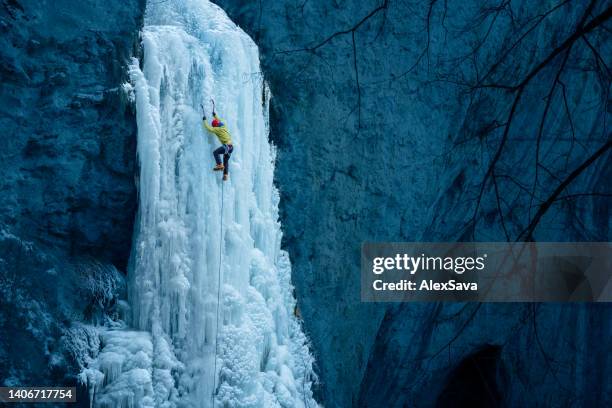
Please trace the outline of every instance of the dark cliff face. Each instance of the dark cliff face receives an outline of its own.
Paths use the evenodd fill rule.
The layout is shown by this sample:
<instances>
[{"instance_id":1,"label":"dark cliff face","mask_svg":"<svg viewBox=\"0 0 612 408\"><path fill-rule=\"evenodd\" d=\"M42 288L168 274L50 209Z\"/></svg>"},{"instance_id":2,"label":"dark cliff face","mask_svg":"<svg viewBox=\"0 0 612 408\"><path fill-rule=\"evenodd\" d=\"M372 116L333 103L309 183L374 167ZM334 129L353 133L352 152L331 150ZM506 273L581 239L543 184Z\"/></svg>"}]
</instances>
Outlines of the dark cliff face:
<instances>
[{"instance_id":1,"label":"dark cliff face","mask_svg":"<svg viewBox=\"0 0 612 408\"><path fill-rule=\"evenodd\" d=\"M271 138L279 146L276 181L282 195L281 212L286 247L291 255L299 305L319 365L321 402L329 407L366 406L442 406L455 399L466 401L491 389L486 405L605 404L611 389L604 379L612 368L598 338L609 336L611 308L605 305L398 305L364 304L359 301L359 248L362 241L476 240L609 241L611 169L609 120L610 50L610 1L566 2L507 2L311 1L263 1L247 3L231 0L215 1L258 42L265 77L271 84Z\"/></svg>"},{"instance_id":2,"label":"dark cliff face","mask_svg":"<svg viewBox=\"0 0 612 408\"><path fill-rule=\"evenodd\" d=\"M123 267L129 254L136 199L134 180L135 146L135 121L120 85L126 81L125 63L134 54L144 1L115 2L33 1L5 0L0 7L2 37L0 51L2 78L0 113L3 135L0 142L3 176L0 182L0 224L21 237L61 248L72 254L89 253Z\"/></svg>"},{"instance_id":3,"label":"dark cliff face","mask_svg":"<svg viewBox=\"0 0 612 408\"><path fill-rule=\"evenodd\" d=\"M106 296L120 289L122 279L113 265L123 270L129 256L136 205L136 190L134 186L136 123L121 86L126 80L126 64L136 51L144 9L144 0L76 1L1 0L0 5L0 71L3 77L0 92L0 154L3 173L0 183L0 377L5 384L60 384L69 373L70 353L62 349L64 329L73 323L95 319L96 308L108 306ZM110 282L108 293L96 292Z\"/></svg>"}]
</instances>

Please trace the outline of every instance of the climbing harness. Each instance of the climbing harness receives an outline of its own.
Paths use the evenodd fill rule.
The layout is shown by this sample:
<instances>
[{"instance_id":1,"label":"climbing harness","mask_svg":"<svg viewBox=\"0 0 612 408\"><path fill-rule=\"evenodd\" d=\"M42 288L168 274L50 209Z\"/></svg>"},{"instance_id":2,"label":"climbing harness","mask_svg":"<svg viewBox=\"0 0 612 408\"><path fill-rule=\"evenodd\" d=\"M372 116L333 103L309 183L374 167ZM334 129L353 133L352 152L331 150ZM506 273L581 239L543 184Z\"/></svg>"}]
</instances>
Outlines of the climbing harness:
<instances>
[{"instance_id":1,"label":"climbing harness","mask_svg":"<svg viewBox=\"0 0 612 408\"><path fill-rule=\"evenodd\" d=\"M217 299L216 314L216 322L215 345L214 361L213 382L213 388L211 396L212 398L212 404L213 408L215 407L216 400L215 397L216 388L217 370L218 339L219 337L219 317L221 285L221 274L223 239L223 230L224 196L224 187L225 183L222 182L221 207L221 216L220 233L221 237L219 251L218 283Z\"/></svg>"}]
</instances>

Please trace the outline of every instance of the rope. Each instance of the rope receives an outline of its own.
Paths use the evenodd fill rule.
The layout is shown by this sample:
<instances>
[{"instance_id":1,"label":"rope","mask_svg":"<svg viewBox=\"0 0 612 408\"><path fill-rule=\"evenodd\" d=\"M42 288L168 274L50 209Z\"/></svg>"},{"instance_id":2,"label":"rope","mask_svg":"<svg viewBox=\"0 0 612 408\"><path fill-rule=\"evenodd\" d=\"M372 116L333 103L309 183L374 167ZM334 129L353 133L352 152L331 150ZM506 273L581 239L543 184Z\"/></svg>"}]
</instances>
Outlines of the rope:
<instances>
[{"instance_id":1,"label":"rope","mask_svg":"<svg viewBox=\"0 0 612 408\"><path fill-rule=\"evenodd\" d=\"M224 188L225 182L222 181L221 208L221 222L220 229L221 239L219 251L218 285L217 301L216 312L216 331L214 360L213 383L213 390L211 395L212 399L212 404L213 408L215 407L216 400L215 397L216 388L217 370L217 361L219 329L219 310L221 287L221 274L223 238L223 228Z\"/></svg>"}]
</instances>

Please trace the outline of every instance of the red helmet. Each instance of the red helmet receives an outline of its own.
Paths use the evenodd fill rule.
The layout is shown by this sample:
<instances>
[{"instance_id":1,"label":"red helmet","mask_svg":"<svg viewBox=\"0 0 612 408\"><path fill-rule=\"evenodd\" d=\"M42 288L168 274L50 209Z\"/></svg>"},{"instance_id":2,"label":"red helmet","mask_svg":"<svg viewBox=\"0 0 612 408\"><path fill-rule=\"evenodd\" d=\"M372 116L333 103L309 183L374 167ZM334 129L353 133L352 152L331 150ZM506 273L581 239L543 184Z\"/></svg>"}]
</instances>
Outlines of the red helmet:
<instances>
[{"instance_id":1,"label":"red helmet","mask_svg":"<svg viewBox=\"0 0 612 408\"><path fill-rule=\"evenodd\" d=\"M221 122L216 118L215 117L212 121L212 125L213 127L217 127L221 126Z\"/></svg>"}]
</instances>

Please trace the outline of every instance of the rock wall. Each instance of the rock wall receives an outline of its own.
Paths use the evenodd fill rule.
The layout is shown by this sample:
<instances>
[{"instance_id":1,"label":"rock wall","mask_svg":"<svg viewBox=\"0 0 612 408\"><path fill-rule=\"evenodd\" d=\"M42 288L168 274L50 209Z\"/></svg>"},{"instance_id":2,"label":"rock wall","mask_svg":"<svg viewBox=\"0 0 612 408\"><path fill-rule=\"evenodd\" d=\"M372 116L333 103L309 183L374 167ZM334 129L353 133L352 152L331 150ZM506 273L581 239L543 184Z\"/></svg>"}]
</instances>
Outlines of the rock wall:
<instances>
[{"instance_id":1,"label":"rock wall","mask_svg":"<svg viewBox=\"0 0 612 408\"><path fill-rule=\"evenodd\" d=\"M21 236L65 249L71 253L89 253L121 265L125 264L129 253L136 200L134 180L135 146L135 121L120 85L127 80L126 61L136 51L144 1L112 2L35 1L5 0L0 8L2 37L0 57L3 82L0 97L0 124L4 133L0 143L4 174L0 184L0 223Z\"/></svg>"},{"instance_id":2,"label":"rock wall","mask_svg":"<svg viewBox=\"0 0 612 408\"><path fill-rule=\"evenodd\" d=\"M320 400L327 407L368 406L431 406L471 395L484 395L489 382L499 389L490 400L522 405L521 395L529 395L542 404L609 402L609 389L600 373L610 372L610 362L596 339L610 334L608 306L442 305L376 305L359 303L359 250L362 241L476 240L487 241L532 239L553 241L610 240L610 176L609 91L610 37L601 23L610 19L610 1L572 2L414 1L263 1L247 3L231 0L218 0L220 4L260 45L263 72L272 89L272 137L279 148L276 178L280 191L285 244L294 264L293 278L304 323L312 341L321 378ZM486 381L472 375L470 360L485 360ZM456 381L463 376L476 382L466 387ZM589 382L581 389L575 382ZM507 378L503 386L495 378Z\"/></svg>"},{"instance_id":3,"label":"rock wall","mask_svg":"<svg viewBox=\"0 0 612 408\"><path fill-rule=\"evenodd\" d=\"M0 155L3 173L0 186L0 379L4 385L14 384L29 385L74 383L71 351L65 349L65 329L72 323L93 322L123 288L123 279L117 270L125 268L130 251L136 204L136 191L134 182L136 127L135 118L121 86L127 79L127 62L138 50L138 35L144 11L144 0L79 1L1 0L0 5L0 70L2 77L0 92Z\"/></svg>"}]
</instances>

